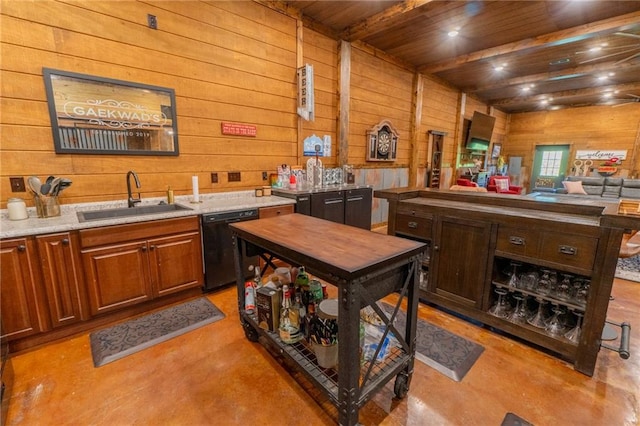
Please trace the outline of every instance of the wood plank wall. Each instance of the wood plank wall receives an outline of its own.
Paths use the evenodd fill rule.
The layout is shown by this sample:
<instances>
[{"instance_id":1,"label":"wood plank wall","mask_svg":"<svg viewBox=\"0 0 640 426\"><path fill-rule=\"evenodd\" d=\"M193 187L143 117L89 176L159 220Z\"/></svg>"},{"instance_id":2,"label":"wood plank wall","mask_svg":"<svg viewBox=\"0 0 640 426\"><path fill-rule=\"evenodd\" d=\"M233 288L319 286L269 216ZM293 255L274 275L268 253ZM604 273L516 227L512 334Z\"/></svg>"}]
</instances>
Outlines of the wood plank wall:
<instances>
[{"instance_id":1,"label":"wood plank wall","mask_svg":"<svg viewBox=\"0 0 640 426\"><path fill-rule=\"evenodd\" d=\"M73 179L73 185L62 196L62 203L116 199L123 199L126 193L125 173L133 169L140 175L142 196L160 196L170 184L179 195L191 193L191 175L198 175L202 192L248 189L263 184L261 171L275 171L276 164L297 162L296 20L251 2L205 2L187 1L148 2L2 1L2 194L9 194L9 176L47 175L56 174ZM180 157L54 154L53 144L41 68L46 67L123 80L174 88L176 92ZM257 125L257 138L221 135L220 124L223 120ZM242 171L241 183L227 183L227 171ZM147 14L156 15L159 30L147 28ZM219 172L220 184L211 184L210 172ZM325 124L328 132L336 128L333 121ZM334 72L320 70L320 86L325 86L321 75ZM332 104L324 94L320 102Z\"/></svg>"},{"instance_id":2,"label":"wood plank wall","mask_svg":"<svg viewBox=\"0 0 640 426\"><path fill-rule=\"evenodd\" d=\"M302 133L299 137L299 151L302 152L302 143L305 138L315 134L322 139L325 134L331 136L332 144L331 157L322 158L323 165L332 167L337 165L337 127L336 129L338 70L338 42L306 27L303 37L303 50L304 62L313 65L314 75L315 117L314 121L308 121L302 120ZM307 159L312 157L307 157L297 161L301 166L305 167Z\"/></svg>"},{"instance_id":3,"label":"wood plank wall","mask_svg":"<svg viewBox=\"0 0 640 426\"><path fill-rule=\"evenodd\" d=\"M250 189L263 184L262 171L274 172L278 164L305 163L300 143L311 134L332 136L332 156L323 160L326 166L337 166L338 41L306 27L302 30L302 52L298 52L298 19L251 1L146 1L92 2L64 0L30 1L0 1L2 25L0 52L0 133L0 207L5 207L8 196L22 196L31 203L27 193L11 194L8 176L36 175L43 178L51 174L72 178L73 184L62 196L61 203L125 199L126 193L125 175L129 169L140 173L142 197L161 196L170 184L178 195L191 193L191 175L199 175L201 193ZM360 168L404 168L418 164L418 175L429 166L428 129L446 131L443 163L454 168L461 140L459 117L471 118L473 111L490 112L484 104L467 96L463 106L461 93L431 76L424 76L421 121L416 147L411 147L413 82L415 76L413 70L362 43L352 45L348 163ZM173 88L176 92L180 156L173 157L55 154L42 75L42 67ZM497 110L490 111L497 118L494 142L503 141L503 154L523 156L524 166L531 162L536 143L570 143L577 149L638 149L639 104L617 108L601 107L508 116ZM400 132L398 159L395 163L366 163L365 158L366 130L388 118ZM301 54L303 62L314 65L315 78L316 118L313 122L300 121L296 113L297 95L296 66ZM221 135L220 123L226 121L257 125L257 138ZM227 182L226 172L241 171L242 182ZM158 30L147 28L147 13L157 16ZM210 183L210 172L219 173L219 184Z\"/></svg>"},{"instance_id":4,"label":"wood plank wall","mask_svg":"<svg viewBox=\"0 0 640 426\"><path fill-rule=\"evenodd\" d=\"M640 104L632 104L619 107L603 106L586 107L563 110L516 114L510 115L508 133L503 147L507 155L523 157L523 165L532 166L536 145L551 145L566 144L570 145L570 158L574 159L577 150L627 150L627 158L620 167L618 176L623 177L630 176L637 177L640 169ZM600 161L594 161L594 167L604 163Z\"/></svg>"}]
</instances>

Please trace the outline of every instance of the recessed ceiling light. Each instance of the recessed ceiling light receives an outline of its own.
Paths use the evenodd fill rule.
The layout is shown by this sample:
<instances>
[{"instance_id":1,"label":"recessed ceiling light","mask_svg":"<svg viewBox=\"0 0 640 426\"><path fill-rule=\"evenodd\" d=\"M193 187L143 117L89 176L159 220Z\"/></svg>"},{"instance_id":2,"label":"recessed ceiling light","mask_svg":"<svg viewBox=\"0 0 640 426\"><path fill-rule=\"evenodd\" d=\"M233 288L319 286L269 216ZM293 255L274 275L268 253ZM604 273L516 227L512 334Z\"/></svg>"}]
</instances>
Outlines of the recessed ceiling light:
<instances>
[{"instance_id":1,"label":"recessed ceiling light","mask_svg":"<svg viewBox=\"0 0 640 426\"><path fill-rule=\"evenodd\" d=\"M450 37L454 37L458 35L459 33L460 28L456 28L448 32L448 36Z\"/></svg>"},{"instance_id":2,"label":"recessed ceiling light","mask_svg":"<svg viewBox=\"0 0 640 426\"><path fill-rule=\"evenodd\" d=\"M549 62L549 65L556 65L565 64L570 62L570 58L563 58Z\"/></svg>"},{"instance_id":3,"label":"recessed ceiling light","mask_svg":"<svg viewBox=\"0 0 640 426\"><path fill-rule=\"evenodd\" d=\"M503 64L496 65L494 66L494 70L496 71L500 71L504 70L504 68L508 65L505 63L501 63Z\"/></svg>"}]
</instances>

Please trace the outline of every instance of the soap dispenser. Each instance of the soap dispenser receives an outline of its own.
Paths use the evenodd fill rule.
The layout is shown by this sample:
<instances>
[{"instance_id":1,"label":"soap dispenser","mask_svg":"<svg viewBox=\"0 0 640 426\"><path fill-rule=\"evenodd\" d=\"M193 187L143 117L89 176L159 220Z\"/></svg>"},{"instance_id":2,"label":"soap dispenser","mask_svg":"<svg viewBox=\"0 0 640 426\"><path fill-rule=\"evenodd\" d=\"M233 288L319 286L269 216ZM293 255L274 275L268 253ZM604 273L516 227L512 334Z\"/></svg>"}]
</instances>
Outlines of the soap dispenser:
<instances>
[{"instance_id":1,"label":"soap dispenser","mask_svg":"<svg viewBox=\"0 0 640 426\"><path fill-rule=\"evenodd\" d=\"M174 204L174 193L170 186L168 186L167 195L167 203L170 204Z\"/></svg>"}]
</instances>

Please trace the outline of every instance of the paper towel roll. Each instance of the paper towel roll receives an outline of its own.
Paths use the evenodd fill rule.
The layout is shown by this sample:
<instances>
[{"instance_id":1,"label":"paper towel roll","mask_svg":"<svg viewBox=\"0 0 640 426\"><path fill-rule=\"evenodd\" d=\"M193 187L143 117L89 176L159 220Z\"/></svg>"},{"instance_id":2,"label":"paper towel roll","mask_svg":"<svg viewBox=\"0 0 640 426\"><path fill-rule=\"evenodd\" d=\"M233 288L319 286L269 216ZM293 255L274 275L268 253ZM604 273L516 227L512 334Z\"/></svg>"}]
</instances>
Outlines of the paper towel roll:
<instances>
[{"instance_id":1,"label":"paper towel roll","mask_svg":"<svg viewBox=\"0 0 640 426\"><path fill-rule=\"evenodd\" d=\"M192 185L193 197L193 201L194 203L198 203L200 202L199 197L198 176L192 176Z\"/></svg>"}]
</instances>

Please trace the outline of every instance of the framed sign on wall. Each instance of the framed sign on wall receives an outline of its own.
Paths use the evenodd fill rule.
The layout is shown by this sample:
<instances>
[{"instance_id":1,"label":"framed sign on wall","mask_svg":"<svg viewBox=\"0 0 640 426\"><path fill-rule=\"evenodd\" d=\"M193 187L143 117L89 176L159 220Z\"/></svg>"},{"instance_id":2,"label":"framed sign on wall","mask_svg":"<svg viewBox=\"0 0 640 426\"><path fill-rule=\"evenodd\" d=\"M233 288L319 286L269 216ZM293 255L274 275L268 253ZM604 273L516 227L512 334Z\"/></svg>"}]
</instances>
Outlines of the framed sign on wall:
<instances>
[{"instance_id":1,"label":"framed sign on wall","mask_svg":"<svg viewBox=\"0 0 640 426\"><path fill-rule=\"evenodd\" d=\"M131 155L171 155L175 156L179 154L177 124L175 106L175 94L173 89L98 77L63 71L44 68L43 72L55 148L56 153L124 154Z\"/></svg>"}]
</instances>

